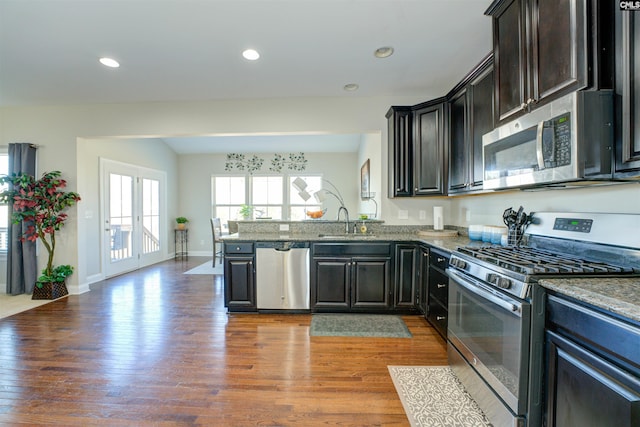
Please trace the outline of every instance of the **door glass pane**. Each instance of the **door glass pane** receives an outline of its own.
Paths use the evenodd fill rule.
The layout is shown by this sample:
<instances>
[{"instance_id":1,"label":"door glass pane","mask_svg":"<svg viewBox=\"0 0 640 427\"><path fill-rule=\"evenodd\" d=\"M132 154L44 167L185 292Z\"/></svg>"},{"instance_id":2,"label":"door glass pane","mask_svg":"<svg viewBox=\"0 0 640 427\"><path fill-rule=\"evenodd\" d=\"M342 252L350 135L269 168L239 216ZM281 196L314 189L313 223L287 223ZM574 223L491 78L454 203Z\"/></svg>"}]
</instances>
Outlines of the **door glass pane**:
<instances>
[{"instance_id":1,"label":"door glass pane","mask_svg":"<svg viewBox=\"0 0 640 427\"><path fill-rule=\"evenodd\" d=\"M145 178L142 183L143 217L142 240L142 250L143 254L160 251L160 230L159 181Z\"/></svg>"},{"instance_id":2,"label":"door glass pane","mask_svg":"<svg viewBox=\"0 0 640 427\"><path fill-rule=\"evenodd\" d=\"M110 226L111 250L111 261L116 261L132 257L132 234L133 219L132 215L133 209L133 177L124 175L114 174L110 174L110 215L109 222Z\"/></svg>"}]
</instances>

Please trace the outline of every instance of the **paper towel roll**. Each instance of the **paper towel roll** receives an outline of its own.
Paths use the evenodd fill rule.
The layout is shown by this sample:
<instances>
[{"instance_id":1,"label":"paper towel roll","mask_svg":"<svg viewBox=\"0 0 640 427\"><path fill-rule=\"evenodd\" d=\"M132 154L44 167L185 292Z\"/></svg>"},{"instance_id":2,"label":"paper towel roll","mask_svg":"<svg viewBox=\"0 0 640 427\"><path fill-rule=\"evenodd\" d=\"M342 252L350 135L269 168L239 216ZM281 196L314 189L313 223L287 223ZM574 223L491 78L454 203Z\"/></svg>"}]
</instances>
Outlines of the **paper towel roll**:
<instances>
[{"instance_id":1,"label":"paper towel roll","mask_svg":"<svg viewBox=\"0 0 640 427\"><path fill-rule=\"evenodd\" d=\"M443 230L444 228L444 214L443 207L439 206L434 206L433 210L434 224L434 230Z\"/></svg>"}]
</instances>

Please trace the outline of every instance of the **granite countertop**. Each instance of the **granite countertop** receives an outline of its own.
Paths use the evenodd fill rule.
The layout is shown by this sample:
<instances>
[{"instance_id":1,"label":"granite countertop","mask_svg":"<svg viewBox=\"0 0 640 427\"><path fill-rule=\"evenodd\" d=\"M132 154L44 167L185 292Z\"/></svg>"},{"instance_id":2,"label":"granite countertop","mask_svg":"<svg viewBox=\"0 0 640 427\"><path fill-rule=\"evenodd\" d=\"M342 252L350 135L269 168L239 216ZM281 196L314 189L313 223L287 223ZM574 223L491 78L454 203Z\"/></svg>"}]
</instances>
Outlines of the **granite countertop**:
<instances>
[{"instance_id":1,"label":"granite countertop","mask_svg":"<svg viewBox=\"0 0 640 427\"><path fill-rule=\"evenodd\" d=\"M254 242L267 241L299 241L344 243L349 242L385 241L412 242L423 243L451 252L462 246L466 246L481 243L479 242L472 242L467 236L445 237L425 237L410 233L390 233L360 234L336 235L335 238L331 237L320 237L318 233L294 233L290 234L282 233L246 233L242 233L223 236L223 240L230 242L237 241L250 241Z\"/></svg>"},{"instance_id":2,"label":"granite countertop","mask_svg":"<svg viewBox=\"0 0 640 427\"><path fill-rule=\"evenodd\" d=\"M581 278L559 279L545 279L540 281L541 285L560 294L568 296L606 310L637 322L640 322L640 277L633 278Z\"/></svg>"}]
</instances>

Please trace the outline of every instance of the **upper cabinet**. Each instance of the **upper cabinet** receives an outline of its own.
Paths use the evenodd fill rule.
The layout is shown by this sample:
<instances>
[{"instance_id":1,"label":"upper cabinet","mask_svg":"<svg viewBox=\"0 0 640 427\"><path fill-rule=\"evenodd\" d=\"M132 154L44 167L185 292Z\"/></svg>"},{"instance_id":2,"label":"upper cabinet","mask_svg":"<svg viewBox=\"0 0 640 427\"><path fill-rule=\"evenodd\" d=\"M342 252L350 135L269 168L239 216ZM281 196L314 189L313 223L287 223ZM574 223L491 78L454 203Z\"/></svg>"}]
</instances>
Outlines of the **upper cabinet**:
<instances>
[{"instance_id":1,"label":"upper cabinet","mask_svg":"<svg viewBox=\"0 0 640 427\"><path fill-rule=\"evenodd\" d=\"M446 177L444 128L445 124L445 97L410 107L391 107L386 116L388 121L389 197L400 197L434 195L443 195L446 191L445 185Z\"/></svg>"},{"instance_id":2,"label":"upper cabinet","mask_svg":"<svg viewBox=\"0 0 640 427\"><path fill-rule=\"evenodd\" d=\"M498 0L493 3L486 12L493 19L493 36L494 42L496 122L501 123L512 119L566 93L587 87L589 83L588 70L590 66L587 38L597 28L588 16L588 0ZM595 63L597 57L592 59Z\"/></svg>"},{"instance_id":3,"label":"upper cabinet","mask_svg":"<svg viewBox=\"0 0 640 427\"><path fill-rule=\"evenodd\" d=\"M412 130L411 107L406 106L395 106L390 108L386 115L388 122L388 157L389 165L388 182L389 197L412 196L413 180L413 169L411 166L413 157L412 152Z\"/></svg>"},{"instance_id":4,"label":"upper cabinet","mask_svg":"<svg viewBox=\"0 0 640 427\"><path fill-rule=\"evenodd\" d=\"M489 55L462 80L448 95L449 115L449 194L477 191L482 189L483 177L482 136L493 129L494 119L493 84L493 57Z\"/></svg>"},{"instance_id":5,"label":"upper cabinet","mask_svg":"<svg viewBox=\"0 0 640 427\"><path fill-rule=\"evenodd\" d=\"M616 132L616 168L615 173L617 178L640 176L640 17L637 12L629 11L622 11L617 8L615 19L616 23L616 93L618 101L616 115L617 119Z\"/></svg>"},{"instance_id":6,"label":"upper cabinet","mask_svg":"<svg viewBox=\"0 0 640 427\"><path fill-rule=\"evenodd\" d=\"M412 119L414 126L413 141L414 195L441 195L446 194L445 183L446 170L445 163L444 118L444 110L445 100L443 98L415 106Z\"/></svg>"}]
</instances>

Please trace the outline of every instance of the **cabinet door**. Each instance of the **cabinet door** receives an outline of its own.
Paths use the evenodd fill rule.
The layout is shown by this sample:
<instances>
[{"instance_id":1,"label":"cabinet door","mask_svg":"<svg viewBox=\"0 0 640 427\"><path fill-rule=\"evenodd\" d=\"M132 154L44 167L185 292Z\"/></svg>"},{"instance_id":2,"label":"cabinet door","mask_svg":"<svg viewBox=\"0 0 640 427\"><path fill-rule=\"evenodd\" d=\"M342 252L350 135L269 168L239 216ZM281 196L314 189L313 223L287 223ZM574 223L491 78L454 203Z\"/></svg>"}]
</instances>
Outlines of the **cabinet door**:
<instances>
[{"instance_id":1,"label":"cabinet door","mask_svg":"<svg viewBox=\"0 0 640 427\"><path fill-rule=\"evenodd\" d=\"M254 259L252 255L249 257L225 257L224 273L225 289L225 306L231 311L255 311L256 307L254 271Z\"/></svg>"},{"instance_id":2,"label":"cabinet door","mask_svg":"<svg viewBox=\"0 0 640 427\"><path fill-rule=\"evenodd\" d=\"M416 295L417 257L417 249L416 245L410 244L397 244L395 254L396 259L395 272L395 299L394 303L395 307L413 308L417 306Z\"/></svg>"},{"instance_id":3,"label":"cabinet door","mask_svg":"<svg viewBox=\"0 0 640 427\"><path fill-rule=\"evenodd\" d=\"M420 247L418 254L419 259L418 262L418 294L419 292L418 301L418 305L420 312L424 314L426 319L427 311L428 292L429 270L429 249L425 247Z\"/></svg>"},{"instance_id":4,"label":"cabinet door","mask_svg":"<svg viewBox=\"0 0 640 427\"><path fill-rule=\"evenodd\" d=\"M640 18L633 12L616 10L616 62L618 66L616 70L616 92L621 102L617 107L616 161L616 176L621 178L626 177L640 176Z\"/></svg>"},{"instance_id":5,"label":"cabinet door","mask_svg":"<svg viewBox=\"0 0 640 427\"><path fill-rule=\"evenodd\" d=\"M546 409L547 427L630 427L640 425L640 380L632 375L621 370L614 365L570 341L548 330L547 334L547 347L548 355L546 391L547 400Z\"/></svg>"},{"instance_id":6,"label":"cabinet door","mask_svg":"<svg viewBox=\"0 0 640 427\"><path fill-rule=\"evenodd\" d=\"M527 79L526 45L525 10L524 0L512 0L505 3L493 16L493 27L495 74L495 99L497 110L497 121L504 121L526 109Z\"/></svg>"},{"instance_id":7,"label":"cabinet door","mask_svg":"<svg viewBox=\"0 0 640 427\"><path fill-rule=\"evenodd\" d=\"M470 84L470 133L471 140L469 145L470 151L468 154L469 161L470 190L482 189L483 179L483 153L482 136L494 129L494 100L493 96L494 84L493 66L491 66Z\"/></svg>"},{"instance_id":8,"label":"cabinet door","mask_svg":"<svg viewBox=\"0 0 640 427\"><path fill-rule=\"evenodd\" d=\"M449 154L449 189L453 191L466 189L469 182L469 168L468 164L469 158L468 114L467 107L468 90L464 88L454 95L449 102L449 127L450 131L449 138L450 147Z\"/></svg>"},{"instance_id":9,"label":"cabinet door","mask_svg":"<svg viewBox=\"0 0 640 427\"><path fill-rule=\"evenodd\" d=\"M390 309L390 258L380 259L353 258L352 308L385 309Z\"/></svg>"},{"instance_id":10,"label":"cabinet door","mask_svg":"<svg viewBox=\"0 0 640 427\"><path fill-rule=\"evenodd\" d=\"M411 111L410 107L392 107L387 114L388 126L388 177L389 181L388 186L390 197L412 196L412 176L413 172L412 161L412 138Z\"/></svg>"},{"instance_id":11,"label":"cabinet door","mask_svg":"<svg viewBox=\"0 0 640 427\"><path fill-rule=\"evenodd\" d=\"M313 277L311 281L313 287L312 300L312 308L317 309L328 308L342 310L348 310L350 306L349 289L350 291L350 276L351 258L314 258L312 270Z\"/></svg>"},{"instance_id":12,"label":"cabinet door","mask_svg":"<svg viewBox=\"0 0 640 427\"><path fill-rule=\"evenodd\" d=\"M413 163L414 169L414 195L444 195L444 146L443 123L444 101L436 104L417 109L413 112L414 130L413 140L414 144L414 159Z\"/></svg>"},{"instance_id":13,"label":"cabinet door","mask_svg":"<svg viewBox=\"0 0 640 427\"><path fill-rule=\"evenodd\" d=\"M561 94L580 89L586 86L587 67L586 52L586 42L587 36L586 29L587 21L585 1L581 0L530 0L531 22L531 80L530 98L532 102L538 103L543 102L548 98L554 98Z\"/></svg>"}]
</instances>

